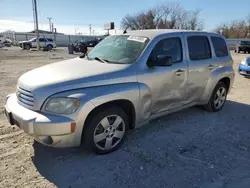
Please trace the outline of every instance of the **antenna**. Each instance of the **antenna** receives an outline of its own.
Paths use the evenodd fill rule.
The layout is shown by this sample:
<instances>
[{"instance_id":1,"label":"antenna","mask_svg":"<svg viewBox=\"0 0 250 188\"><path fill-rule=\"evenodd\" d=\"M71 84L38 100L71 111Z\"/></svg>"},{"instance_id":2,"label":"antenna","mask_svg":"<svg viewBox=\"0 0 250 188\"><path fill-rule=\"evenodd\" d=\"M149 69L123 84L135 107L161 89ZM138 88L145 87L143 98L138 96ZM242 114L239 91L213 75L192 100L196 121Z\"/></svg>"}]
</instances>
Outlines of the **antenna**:
<instances>
[{"instance_id":1,"label":"antenna","mask_svg":"<svg viewBox=\"0 0 250 188\"><path fill-rule=\"evenodd\" d=\"M123 32L123 34L126 34L127 33L127 29L130 27L128 25Z\"/></svg>"}]
</instances>

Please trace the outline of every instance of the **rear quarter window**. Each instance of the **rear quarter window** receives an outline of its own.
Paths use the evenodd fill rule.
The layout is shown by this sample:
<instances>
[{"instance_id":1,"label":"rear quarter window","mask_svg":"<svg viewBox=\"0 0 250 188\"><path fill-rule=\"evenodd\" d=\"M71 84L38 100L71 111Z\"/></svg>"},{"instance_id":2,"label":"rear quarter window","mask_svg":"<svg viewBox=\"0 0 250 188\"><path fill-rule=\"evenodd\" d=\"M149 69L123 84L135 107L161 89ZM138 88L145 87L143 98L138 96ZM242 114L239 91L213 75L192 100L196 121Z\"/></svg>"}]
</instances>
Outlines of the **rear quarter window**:
<instances>
[{"instance_id":1,"label":"rear quarter window","mask_svg":"<svg viewBox=\"0 0 250 188\"><path fill-rule=\"evenodd\" d=\"M223 57L228 56L228 51L226 43L224 39L220 37L211 37L212 42L215 52L216 56L219 57Z\"/></svg>"}]
</instances>

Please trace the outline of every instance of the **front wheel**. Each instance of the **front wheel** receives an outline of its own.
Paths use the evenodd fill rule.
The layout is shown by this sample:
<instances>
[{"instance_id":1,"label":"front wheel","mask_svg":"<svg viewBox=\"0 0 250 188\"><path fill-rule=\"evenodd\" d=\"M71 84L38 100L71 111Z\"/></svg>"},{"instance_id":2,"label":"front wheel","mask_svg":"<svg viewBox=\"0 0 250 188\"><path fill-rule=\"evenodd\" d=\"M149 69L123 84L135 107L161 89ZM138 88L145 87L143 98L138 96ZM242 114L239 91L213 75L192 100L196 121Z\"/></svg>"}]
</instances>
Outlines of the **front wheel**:
<instances>
[{"instance_id":1,"label":"front wheel","mask_svg":"<svg viewBox=\"0 0 250 188\"><path fill-rule=\"evenodd\" d=\"M24 49L29 50L30 50L30 45L29 44L25 44L24 47Z\"/></svg>"},{"instance_id":2,"label":"front wheel","mask_svg":"<svg viewBox=\"0 0 250 188\"><path fill-rule=\"evenodd\" d=\"M120 108L115 106L113 107L112 107L100 110L88 121L83 133L83 144L85 148L90 149L95 152L100 154L104 154L112 152L116 150L121 146L125 139L128 128L128 118L127 114Z\"/></svg>"},{"instance_id":3,"label":"front wheel","mask_svg":"<svg viewBox=\"0 0 250 188\"><path fill-rule=\"evenodd\" d=\"M215 112L220 111L223 107L225 103L227 97L228 89L224 82L219 82L214 89L214 90L210 99L207 105L205 105L205 109L211 112Z\"/></svg>"}]
</instances>

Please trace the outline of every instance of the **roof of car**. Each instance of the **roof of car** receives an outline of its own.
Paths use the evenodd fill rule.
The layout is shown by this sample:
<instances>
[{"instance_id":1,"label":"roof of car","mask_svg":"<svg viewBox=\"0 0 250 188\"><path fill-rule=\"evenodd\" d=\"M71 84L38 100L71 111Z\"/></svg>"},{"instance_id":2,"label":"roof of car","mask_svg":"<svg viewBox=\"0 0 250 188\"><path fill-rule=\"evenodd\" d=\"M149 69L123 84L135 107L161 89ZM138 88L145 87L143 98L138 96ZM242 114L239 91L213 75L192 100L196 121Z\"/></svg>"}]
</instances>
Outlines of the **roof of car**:
<instances>
[{"instance_id":1,"label":"roof of car","mask_svg":"<svg viewBox=\"0 0 250 188\"><path fill-rule=\"evenodd\" d=\"M206 34L209 33L213 33L211 32L198 31L190 30L186 30L170 29L150 29L146 30L128 30L126 34L127 35L137 36L141 36L148 37L150 39L152 39L161 34L168 33L184 32L193 33L202 33ZM212 34L216 34L218 33L214 33Z\"/></svg>"}]
</instances>

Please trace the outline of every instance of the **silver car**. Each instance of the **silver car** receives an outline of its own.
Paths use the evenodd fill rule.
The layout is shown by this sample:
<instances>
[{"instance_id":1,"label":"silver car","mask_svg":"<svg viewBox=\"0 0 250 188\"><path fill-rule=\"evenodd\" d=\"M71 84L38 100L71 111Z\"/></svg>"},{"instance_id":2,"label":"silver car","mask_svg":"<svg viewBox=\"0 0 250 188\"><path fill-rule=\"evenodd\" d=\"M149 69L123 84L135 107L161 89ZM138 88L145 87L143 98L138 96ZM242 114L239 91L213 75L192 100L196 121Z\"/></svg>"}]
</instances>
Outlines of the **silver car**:
<instances>
[{"instance_id":1,"label":"silver car","mask_svg":"<svg viewBox=\"0 0 250 188\"><path fill-rule=\"evenodd\" d=\"M15 124L32 136L39 142L46 145L56 147L71 147L78 146L82 143L85 147L99 153L109 153L119 148L123 142L129 129L134 129L146 124L152 119L197 105L201 105L211 112L217 112L223 108L227 95L234 81L233 61L223 36L213 33L177 30L141 30L139 31L129 31L123 34L110 36L106 38L95 47L83 58L77 58L47 65L33 70L22 75L18 80L16 93L7 96L5 112L10 124Z\"/></svg>"}]
</instances>

